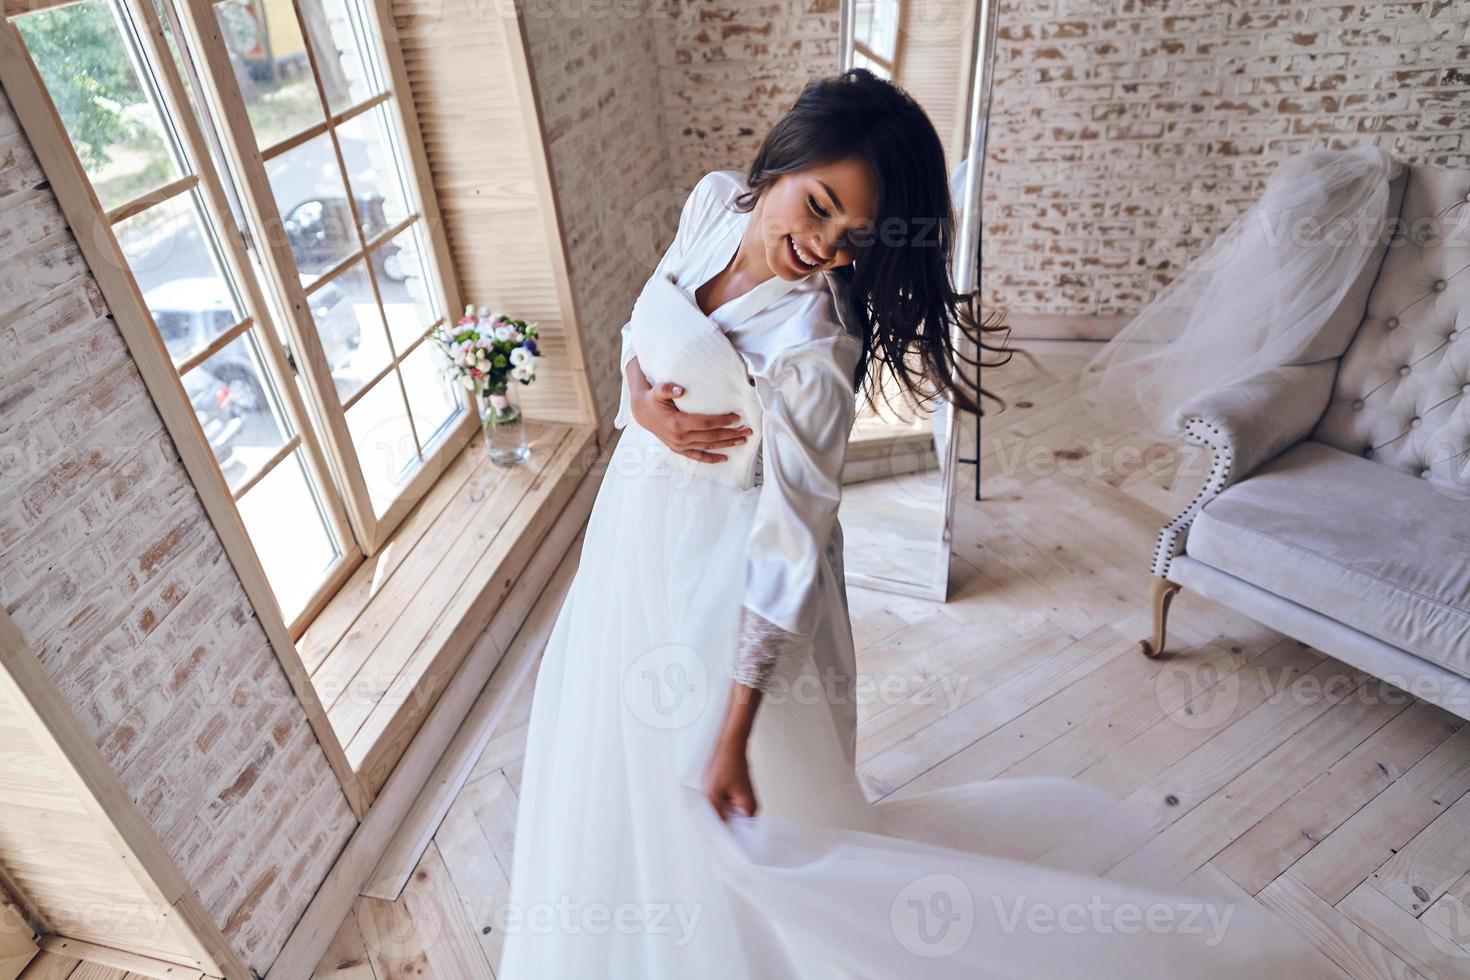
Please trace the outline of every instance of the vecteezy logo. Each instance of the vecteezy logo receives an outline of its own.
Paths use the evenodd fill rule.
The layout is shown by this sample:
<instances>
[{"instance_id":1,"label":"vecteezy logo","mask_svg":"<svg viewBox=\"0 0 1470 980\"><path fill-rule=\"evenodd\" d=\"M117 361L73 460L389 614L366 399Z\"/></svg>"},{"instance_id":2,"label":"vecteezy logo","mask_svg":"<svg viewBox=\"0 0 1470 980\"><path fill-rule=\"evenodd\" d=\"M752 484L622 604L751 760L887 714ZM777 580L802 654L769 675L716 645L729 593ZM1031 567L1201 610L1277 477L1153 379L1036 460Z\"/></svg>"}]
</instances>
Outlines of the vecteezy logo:
<instances>
[{"instance_id":1,"label":"vecteezy logo","mask_svg":"<svg viewBox=\"0 0 1470 980\"><path fill-rule=\"evenodd\" d=\"M958 877L948 874L931 874L916 879L904 887L895 898L890 909L890 925L895 936L905 949L917 956L932 959L953 955L965 946L973 932L975 921L974 898L968 886Z\"/></svg>"},{"instance_id":2,"label":"vecteezy logo","mask_svg":"<svg viewBox=\"0 0 1470 980\"><path fill-rule=\"evenodd\" d=\"M680 644L668 644L651 649L635 659L625 672L623 685L625 702L635 717L651 727L661 730L677 729L690 724L700 716L709 697L709 676L704 661L693 648Z\"/></svg>"}]
</instances>

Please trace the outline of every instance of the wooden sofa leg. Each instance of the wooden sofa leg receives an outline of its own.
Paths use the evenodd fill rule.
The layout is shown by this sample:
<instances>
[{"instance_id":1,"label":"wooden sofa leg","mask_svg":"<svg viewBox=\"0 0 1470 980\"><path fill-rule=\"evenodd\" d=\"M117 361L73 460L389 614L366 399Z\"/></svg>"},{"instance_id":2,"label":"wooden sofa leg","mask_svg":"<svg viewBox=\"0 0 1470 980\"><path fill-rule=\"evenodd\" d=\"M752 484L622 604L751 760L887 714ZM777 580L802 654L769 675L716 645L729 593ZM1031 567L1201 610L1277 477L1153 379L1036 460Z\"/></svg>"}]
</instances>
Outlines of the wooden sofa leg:
<instances>
[{"instance_id":1,"label":"wooden sofa leg","mask_svg":"<svg viewBox=\"0 0 1470 980\"><path fill-rule=\"evenodd\" d=\"M1152 636L1139 642L1140 651L1147 657L1156 657L1163 654L1166 640L1166 625L1168 613L1175 594L1180 590L1181 586L1164 578L1152 577L1150 587L1150 603L1153 617Z\"/></svg>"}]
</instances>

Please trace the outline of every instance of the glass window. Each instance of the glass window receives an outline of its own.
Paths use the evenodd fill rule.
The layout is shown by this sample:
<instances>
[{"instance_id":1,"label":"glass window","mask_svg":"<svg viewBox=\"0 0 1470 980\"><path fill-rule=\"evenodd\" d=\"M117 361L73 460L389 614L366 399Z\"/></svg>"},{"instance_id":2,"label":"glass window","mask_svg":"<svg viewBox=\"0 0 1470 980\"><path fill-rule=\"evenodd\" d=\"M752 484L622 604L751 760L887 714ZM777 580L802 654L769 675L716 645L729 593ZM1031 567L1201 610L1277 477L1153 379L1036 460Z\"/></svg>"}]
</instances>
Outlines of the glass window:
<instances>
[{"instance_id":1,"label":"glass window","mask_svg":"<svg viewBox=\"0 0 1470 980\"><path fill-rule=\"evenodd\" d=\"M323 134L267 162L267 172L283 224L283 230L303 283L309 283L362 248L342 175L329 135Z\"/></svg>"},{"instance_id":2,"label":"glass window","mask_svg":"<svg viewBox=\"0 0 1470 980\"><path fill-rule=\"evenodd\" d=\"M23 37L103 208L109 210L130 202L183 176L177 148L154 102L148 81L140 76L120 24L107 0L84 1L17 17L14 21Z\"/></svg>"},{"instance_id":3,"label":"glass window","mask_svg":"<svg viewBox=\"0 0 1470 980\"><path fill-rule=\"evenodd\" d=\"M379 305L363 262L359 261L344 274L315 288L308 297L314 321L340 398L346 403L366 384L394 361Z\"/></svg>"},{"instance_id":4,"label":"glass window","mask_svg":"<svg viewBox=\"0 0 1470 980\"><path fill-rule=\"evenodd\" d=\"M362 30L363 18L357 6L349 0L302 0L301 10L311 36L324 91L331 110L335 115L384 91L385 87L376 60L369 55L372 48Z\"/></svg>"},{"instance_id":5,"label":"glass window","mask_svg":"<svg viewBox=\"0 0 1470 980\"><path fill-rule=\"evenodd\" d=\"M178 364L196 354L243 319L243 307L229 283L217 245L209 231L195 194L187 192L115 225L114 232L172 359Z\"/></svg>"},{"instance_id":6,"label":"glass window","mask_svg":"<svg viewBox=\"0 0 1470 980\"><path fill-rule=\"evenodd\" d=\"M266 378L268 374L260 360L252 338L247 334L236 339L182 377L183 384L200 424L231 489L236 491L245 480L261 472L287 440L290 427Z\"/></svg>"},{"instance_id":7,"label":"glass window","mask_svg":"<svg viewBox=\"0 0 1470 980\"><path fill-rule=\"evenodd\" d=\"M350 185L359 208L364 239L370 242L404 221L410 213L409 197L403 185L403 171L397 156L385 105L379 105L351 118L337 127L337 134Z\"/></svg>"},{"instance_id":8,"label":"glass window","mask_svg":"<svg viewBox=\"0 0 1470 980\"><path fill-rule=\"evenodd\" d=\"M446 360L442 352L433 342L424 340L403 361L402 374L412 415L414 428L420 440L426 445L433 443L460 411L462 389L457 391L445 377L442 370Z\"/></svg>"},{"instance_id":9,"label":"glass window","mask_svg":"<svg viewBox=\"0 0 1470 980\"><path fill-rule=\"evenodd\" d=\"M251 296L262 296L259 281L248 284L237 275L256 275L242 249L244 238L225 239L221 227L236 235L233 208L242 191L218 179L228 171L216 157L219 143L193 83L199 76L170 26L179 12L161 0L86 0L14 18L102 206L117 215L111 230L178 375L180 389L250 531L252 542L284 609L303 609L325 583L327 566L343 555L343 544L324 505L324 489L305 464L301 442L282 392L290 392L261 345L276 327L272 311L252 308ZM154 17L163 30L160 46L148 40ZM246 90L254 84L248 65L237 79ZM216 213L205 190L211 186L224 213ZM255 9L232 0L227 5L246 15ZM271 95L273 108L282 102L265 87L251 95Z\"/></svg>"},{"instance_id":10,"label":"glass window","mask_svg":"<svg viewBox=\"0 0 1470 980\"><path fill-rule=\"evenodd\" d=\"M465 416L464 400L440 375L438 350L423 338L445 315L442 295L397 101L365 0L81 0L12 17L67 130L173 366L182 393L244 520L255 551L288 619L315 605L335 563L358 548L352 528L379 542L392 530L377 523ZM292 349L314 331L326 357L326 376ZM245 118L216 114L240 99ZM183 26L212 16L216 22L196 32ZM348 472L330 472L329 457Z\"/></svg>"},{"instance_id":11,"label":"glass window","mask_svg":"<svg viewBox=\"0 0 1470 980\"><path fill-rule=\"evenodd\" d=\"M422 257L419 226L415 224L372 252L373 266L381 292L385 316L395 348L399 351L406 351L441 319L442 315L432 298Z\"/></svg>"},{"instance_id":12,"label":"glass window","mask_svg":"<svg viewBox=\"0 0 1470 980\"><path fill-rule=\"evenodd\" d=\"M241 0L225 0L214 6L224 41L230 53L236 79L260 149L268 148L323 121L325 114L321 104L294 9L289 3Z\"/></svg>"},{"instance_id":13,"label":"glass window","mask_svg":"<svg viewBox=\"0 0 1470 980\"><path fill-rule=\"evenodd\" d=\"M326 528L326 518L307 475L307 469L298 450L292 453L246 493L238 502L241 517L287 621L293 620L307 604L320 581L340 554Z\"/></svg>"},{"instance_id":14,"label":"glass window","mask_svg":"<svg viewBox=\"0 0 1470 980\"><path fill-rule=\"evenodd\" d=\"M376 514L381 515L397 495L400 486L418 460L418 450L397 373L391 372L369 389L346 413L347 423Z\"/></svg>"}]
</instances>

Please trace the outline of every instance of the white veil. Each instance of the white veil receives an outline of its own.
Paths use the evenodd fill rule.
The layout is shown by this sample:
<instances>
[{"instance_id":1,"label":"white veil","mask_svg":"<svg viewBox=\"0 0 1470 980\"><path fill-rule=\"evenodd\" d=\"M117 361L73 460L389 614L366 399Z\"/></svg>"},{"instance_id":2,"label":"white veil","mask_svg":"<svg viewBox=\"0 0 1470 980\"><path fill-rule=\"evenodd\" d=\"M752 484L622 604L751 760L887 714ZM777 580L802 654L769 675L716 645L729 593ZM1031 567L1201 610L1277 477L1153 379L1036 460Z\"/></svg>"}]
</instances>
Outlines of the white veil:
<instances>
[{"instance_id":1,"label":"white veil","mask_svg":"<svg viewBox=\"0 0 1470 980\"><path fill-rule=\"evenodd\" d=\"M1391 176L1400 164L1378 147L1362 146L1347 150L1314 149L1286 159L1269 177L1263 196L1091 359L1079 385L1087 406L1098 416L1133 410L1157 437L1176 435L1178 408L1201 393L1239 383L1263 372L1301 359L1358 277L1383 236Z\"/></svg>"}]
</instances>

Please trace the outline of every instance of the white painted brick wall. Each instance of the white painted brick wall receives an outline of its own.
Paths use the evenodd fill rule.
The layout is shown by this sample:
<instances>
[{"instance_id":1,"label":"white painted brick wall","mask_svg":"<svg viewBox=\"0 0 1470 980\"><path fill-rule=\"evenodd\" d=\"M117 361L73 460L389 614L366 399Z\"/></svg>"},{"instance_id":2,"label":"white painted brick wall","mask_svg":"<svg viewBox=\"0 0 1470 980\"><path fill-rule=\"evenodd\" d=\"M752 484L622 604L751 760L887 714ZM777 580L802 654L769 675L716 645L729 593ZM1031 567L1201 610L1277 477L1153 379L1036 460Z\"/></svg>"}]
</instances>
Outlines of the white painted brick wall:
<instances>
[{"instance_id":1,"label":"white painted brick wall","mask_svg":"<svg viewBox=\"0 0 1470 980\"><path fill-rule=\"evenodd\" d=\"M986 183L983 294L987 306L1006 309L1020 336L1065 336L1076 328L1106 336L1129 319L1257 198L1279 160L1308 148L1374 143L1408 161L1470 168L1470 7L1462 0L1366 4L1257 0L1228 5L1190 0L1007 0L1002 3ZM577 14L534 22L531 38L539 85L554 114L552 157L570 222L573 279L589 332L589 362L609 365L598 377L597 403L609 419L617 404L616 331L652 266L607 253L617 228L651 185L687 189L708 169L747 166L765 132L809 79L837 65L837 0L731 2L724 0L648 0L658 10L639 20L650 37L630 31L606 44ZM660 113L663 152L647 151L648 165L628 170L621 152L608 161L605 141L651 140L649 118ZM657 59L657 80L646 78L645 56Z\"/></svg>"},{"instance_id":2,"label":"white painted brick wall","mask_svg":"<svg viewBox=\"0 0 1470 980\"><path fill-rule=\"evenodd\" d=\"M678 13L673 7L684 0L639 0L638 4L574 3L529 0L526 30L567 244L570 279L585 336L587 363L607 367L593 372L594 394L603 422L610 423L618 402L619 332L640 290L677 225L678 209L694 182L681 184L671 176L670 154L664 134L655 24Z\"/></svg>"},{"instance_id":3,"label":"white painted brick wall","mask_svg":"<svg viewBox=\"0 0 1470 980\"><path fill-rule=\"evenodd\" d=\"M1470 161L1470 8L1462 2L1353 3L1249 2L1229 5L1179 0L1006 0L1000 10L998 54L986 177L984 298L989 306L1007 309L1020 334L1057 335L1066 324L1101 323L1115 328L1128 320L1259 196L1270 173L1283 158L1310 148L1375 144L1405 160L1461 169Z\"/></svg>"},{"instance_id":4,"label":"white painted brick wall","mask_svg":"<svg viewBox=\"0 0 1470 980\"><path fill-rule=\"evenodd\" d=\"M247 964L265 973L356 824L225 553L10 108L0 92L0 599L150 823Z\"/></svg>"}]
</instances>

